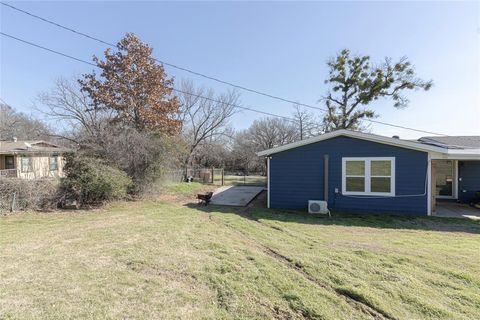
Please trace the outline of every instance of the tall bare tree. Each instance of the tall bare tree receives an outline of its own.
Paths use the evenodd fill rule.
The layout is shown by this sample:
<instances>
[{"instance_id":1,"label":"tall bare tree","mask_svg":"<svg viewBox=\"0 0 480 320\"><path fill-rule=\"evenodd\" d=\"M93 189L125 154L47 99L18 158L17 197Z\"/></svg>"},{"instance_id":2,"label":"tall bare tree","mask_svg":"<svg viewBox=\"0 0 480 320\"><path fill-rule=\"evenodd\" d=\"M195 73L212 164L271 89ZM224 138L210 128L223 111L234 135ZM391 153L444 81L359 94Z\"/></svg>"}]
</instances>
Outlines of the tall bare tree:
<instances>
[{"instance_id":1,"label":"tall bare tree","mask_svg":"<svg viewBox=\"0 0 480 320\"><path fill-rule=\"evenodd\" d=\"M429 90L432 85L432 81L424 81L416 76L414 68L405 56L397 62L393 63L391 58L385 58L384 62L377 66L371 65L369 56L351 55L350 50L344 49L334 58L328 62L329 76L324 83L332 85L324 99L328 111L323 120L324 131L330 131L340 129L360 129L362 119L372 119L379 115L369 107L370 103L380 98L387 98L393 100L395 108L402 108L407 106L409 101L404 95L406 91L418 89Z\"/></svg>"},{"instance_id":2,"label":"tall bare tree","mask_svg":"<svg viewBox=\"0 0 480 320\"><path fill-rule=\"evenodd\" d=\"M293 118L295 121L295 125L297 133L297 140L302 140L311 137L320 133L320 129L321 127L320 122L313 113L308 111L297 104L295 104L294 107Z\"/></svg>"},{"instance_id":3,"label":"tall bare tree","mask_svg":"<svg viewBox=\"0 0 480 320\"><path fill-rule=\"evenodd\" d=\"M264 169L264 160L256 155L256 153L260 148L256 144L251 133L248 129L237 133L235 136L233 146L231 153L231 161L229 169L234 170L242 170L247 173L254 171L259 172Z\"/></svg>"},{"instance_id":4,"label":"tall bare tree","mask_svg":"<svg viewBox=\"0 0 480 320\"><path fill-rule=\"evenodd\" d=\"M268 149L296 141L298 137L297 129L294 122L283 119L271 117L257 120L255 120L249 128L236 134L233 146L232 154L233 160L238 169L242 169L248 172L252 170L259 171L265 168L264 160L257 156L256 152L263 150Z\"/></svg>"},{"instance_id":5,"label":"tall bare tree","mask_svg":"<svg viewBox=\"0 0 480 320\"><path fill-rule=\"evenodd\" d=\"M216 96L212 89L208 90L204 88L196 88L191 81L183 81L179 95L179 99L181 107L181 115L182 131L187 141L189 148L185 161L185 166L191 163L192 157L198 147L210 141L214 141L217 137L231 136L232 132L229 123L232 116L236 111L235 105L239 105L239 94L235 91L230 91Z\"/></svg>"},{"instance_id":6,"label":"tall bare tree","mask_svg":"<svg viewBox=\"0 0 480 320\"><path fill-rule=\"evenodd\" d=\"M256 147L257 151L268 149L292 142L296 141L296 131L294 122L283 119L270 117L258 120L255 120L248 130L252 144Z\"/></svg>"},{"instance_id":7,"label":"tall bare tree","mask_svg":"<svg viewBox=\"0 0 480 320\"><path fill-rule=\"evenodd\" d=\"M114 115L112 109L102 108L91 108L92 101L88 95L80 89L81 87L76 80L68 80L65 78L60 78L55 81L54 87L51 90L40 93L37 99L37 110L44 114L51 120L57 121L62 124L64 133L57 132L56 136L76 143L80 145L86 146L94 144L101 144L104 138L104 134L107 127Z\"/></svg>"}]
</instances>

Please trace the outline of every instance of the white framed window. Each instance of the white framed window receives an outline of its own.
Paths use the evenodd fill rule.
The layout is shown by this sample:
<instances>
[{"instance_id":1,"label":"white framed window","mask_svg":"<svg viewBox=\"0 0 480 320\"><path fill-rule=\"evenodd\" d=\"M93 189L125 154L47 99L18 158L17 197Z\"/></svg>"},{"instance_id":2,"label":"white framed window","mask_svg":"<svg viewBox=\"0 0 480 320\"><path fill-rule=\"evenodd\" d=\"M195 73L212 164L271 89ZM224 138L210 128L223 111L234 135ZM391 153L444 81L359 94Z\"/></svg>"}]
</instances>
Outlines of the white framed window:
<instances>
[{"instance_id":1,"label":"white framed window","mask_svg":"<svg viewBox=\"0 0 480 320\"><path fill-rule=\"evenodd\" d=\"M388 196L395 196L395 157L344 157L342 160L342 194L349 195L365 195Z\"/></svg>"}]
</instances>

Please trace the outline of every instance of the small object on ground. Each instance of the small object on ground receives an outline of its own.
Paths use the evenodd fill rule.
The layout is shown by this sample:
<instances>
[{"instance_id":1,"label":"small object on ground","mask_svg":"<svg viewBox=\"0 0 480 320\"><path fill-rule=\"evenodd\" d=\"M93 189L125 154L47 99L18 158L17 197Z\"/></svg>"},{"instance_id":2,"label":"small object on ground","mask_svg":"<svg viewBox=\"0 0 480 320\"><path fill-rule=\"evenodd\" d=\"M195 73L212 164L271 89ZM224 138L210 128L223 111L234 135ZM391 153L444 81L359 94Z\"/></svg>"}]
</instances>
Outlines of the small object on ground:
<instances>
[{"instance_id":1,"label":"small object on ground","mask_svg":"<svg viewBox=\"0 0 480 320\"><path fill-rule=\"evenodd\" d=\"M186 182L191 183L193 180L193 176L189 176L186 178Z\"/></svg>"},{"instance_id":2,"label":"small object on ground","mask_svg":"<svg viewBox=\"0 0 480 320\"><path fill-rule=\"evenodd\" d=\"M66 199L63 204L63 208L66 209L79 209L79 205L77 201L78 200L70 199Z\"/></svg>"},{"instance_id":3,"label":"small object on ground","mask_svg":"<svg viewBox=\"0 0 480 320\"><path fill-rule=\"evenodd\" d=\"M200 202L200 203L205 205L205 206L209 204L213 195L213 192L206 192L208 193L201 194L197 194L197 198Z\"/></svg>"}]
</instances>

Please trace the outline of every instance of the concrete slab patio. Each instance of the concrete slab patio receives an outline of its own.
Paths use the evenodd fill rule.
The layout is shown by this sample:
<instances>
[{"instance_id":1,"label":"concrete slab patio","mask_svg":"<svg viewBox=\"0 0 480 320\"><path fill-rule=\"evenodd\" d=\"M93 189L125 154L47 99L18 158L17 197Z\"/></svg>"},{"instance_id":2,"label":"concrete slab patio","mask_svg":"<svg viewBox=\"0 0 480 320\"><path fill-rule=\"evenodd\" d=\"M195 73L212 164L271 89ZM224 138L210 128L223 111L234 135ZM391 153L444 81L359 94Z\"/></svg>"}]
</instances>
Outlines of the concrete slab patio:
<instances>
[{"instance_id":1,"label":"concrete slab patio","mask_svg":"<svg viewBox=\"0 0 480 320\"><path fill-rule=\"evenodd\" d=\"M435 216L441 217L445 217L464 218L475 220L480 220L480 209L473 208L467 205L453 202L439 202L437 205L437 211Z\"/></svg>"},{"instance_id":2,"label":"concrete slab patio","mask_svg":"<svg viewBox=\"0 0 480 320\"><path fill-rule=\"evenodd\" d=\"M253 200L265 187L251 186L227 186L217 189L212 197L211 204L219 205L232 206L245 206Z\"/></svg>"}]
</instances>

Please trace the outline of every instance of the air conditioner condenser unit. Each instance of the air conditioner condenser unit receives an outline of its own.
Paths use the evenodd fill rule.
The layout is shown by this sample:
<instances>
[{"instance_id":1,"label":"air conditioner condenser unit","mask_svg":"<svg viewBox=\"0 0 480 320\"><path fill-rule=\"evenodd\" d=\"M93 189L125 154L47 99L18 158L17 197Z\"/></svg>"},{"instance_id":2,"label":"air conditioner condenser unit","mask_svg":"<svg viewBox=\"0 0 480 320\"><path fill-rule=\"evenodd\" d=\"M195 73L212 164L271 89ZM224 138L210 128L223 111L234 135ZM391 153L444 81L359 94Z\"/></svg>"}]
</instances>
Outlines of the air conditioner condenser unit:
<instances>
[{"instance_id":1,"label":"air conditioner condenser unit","mask_svg":"<svg viewBox=\"0 0 480 320\"><path fill-rule=\"evenodd\" d=\"M308 203L308 213L313 214L327 214L330 218L330 212L328 208L328 205L326 201L318 200L309 200Z\"/></svg>"}]
</instances>

